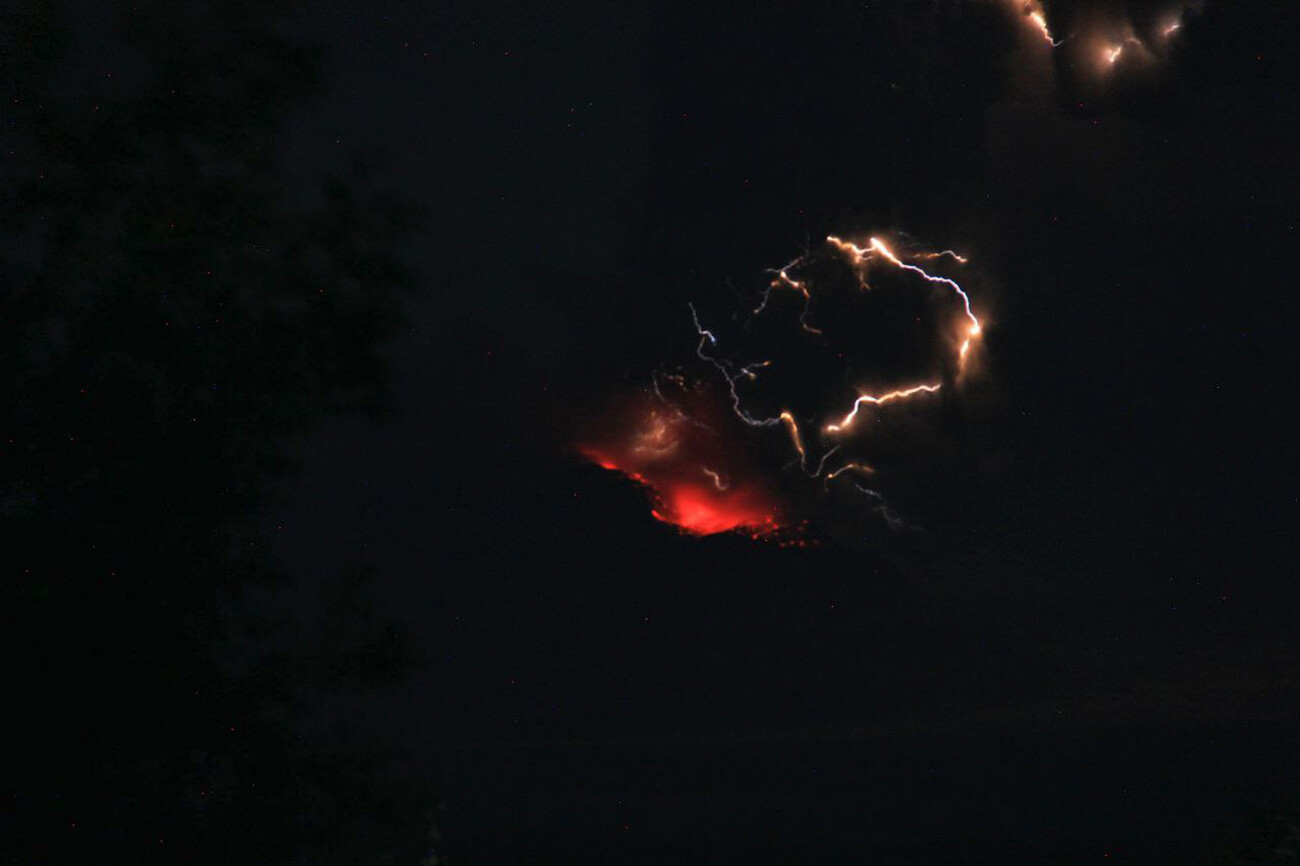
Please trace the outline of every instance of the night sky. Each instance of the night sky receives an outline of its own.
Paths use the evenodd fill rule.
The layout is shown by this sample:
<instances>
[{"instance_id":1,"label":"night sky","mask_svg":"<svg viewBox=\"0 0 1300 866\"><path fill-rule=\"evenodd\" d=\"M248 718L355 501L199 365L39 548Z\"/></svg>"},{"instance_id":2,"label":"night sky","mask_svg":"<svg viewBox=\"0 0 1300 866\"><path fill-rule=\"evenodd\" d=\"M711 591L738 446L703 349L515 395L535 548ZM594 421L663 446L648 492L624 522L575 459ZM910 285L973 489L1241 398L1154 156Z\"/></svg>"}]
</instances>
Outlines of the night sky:
<instances>
[{"instance_id":1,"label":"night sky","mask_svg":"<svg viewBox=\"0 0 1300 866\"><path fill-rule=\"evenodd\" d=\"M83 412L43 402L51 355L16 352L4 518L25 534L12 583L62 587L24 590L11 654L22 706L56 717L61 738L11 786L16 819L42 828L5 848L6 863L170 861L153 836L192 840L214 862L335 862L309 848L202 848L225 824L170 805L191 776L128 769L97 724L129 704L135 736L192 756L186 731L284 697L286 742L309 742L326 716L346 729L347 752L303 747L313 766L360 766L334 797L409 790L415 817L347 862L532 863L1284 863L1300 849L1300 592L1296 586L1296 252L1300 239L1300 5L955 0L758 4L739 12L699 3L422 4L318 2L275 12L265 25L289 43L321 51L317 93L177 121L163 139L275 115L259 151L280 201L315 207L319 177L345 175L424 214L391 245L405 272L389 318L366 305L386 241L380 222L321 223L321 253L288 221L267 224L251 262L312 298L330 248L360 301L306 316L291 298L247 317L286 326L206 343L194 377L255 385L208 405L216 435L174 434L157 396L96 415L142 447L81 458L28 442ZM878 412L879 488L902 527L864 500L794 483L783 427L748 429L729 414L725 379L700 356L691 313L767 346L731 312L752 310L775 269L821 246L826 235L958 251L970 262L932 266L962 281L983 324L971 375L901 415ZM729 427L725 459L778 494L792 530L757 540L747 531L700 536L654 518L654 491L583 457L582 444L623 434L660 373L696 381ZM407 654L401 672L298 691L292 682L339 659L245 687L250 652L315 653L316 596L344 570L365 575L338 614L344 631L376 622ZM113 85L143 95L157 82L108 25L114 13L69 5L63 33L70 48L44 91L71 104ZM134 642L168 620L193 636L225 690L176 721L147 709L192 691L184 662L150 669ZM76 292L33 313L33 296L107 271L60 269L15 230L4 317L44 321ZM76 362L107 377L108 357L154 347L141 300L123 294ZM930 339L902 326L925 311L880 287L881 335L911 333L917 352L847 343L845 366L885 365L902 385ZM217 544L154 545L220 518L262 550L253 565ZM118 558L153 569L141 589L88 588L108 538ZM9 162L22 182L46 159L15 112ZM186 510L227 470L250 488L236 507ZM267 643L240 643L235 599L275 612ZM777 380L796 401L837 385L812 364ZM194 349L179 346L140 381L186 382ZM314 808L285 794L265 822L315 827ZM231 81L255 68L237 32L221 45ZM359 407L329 394L366 381L382 396ZM97 826L92 859L68 840L76 819ZM238 804L257 769L229 771L224 796ZM118 775L156 793L157 804L113 793ZM177 28L211 40L202 3ZM105 677L124 684L116 697L76 697ZM105 648L107 674L82 676L80 659ZM264 446L276 452L249 469L229 455ZM132 622L135 597L173 593ZM279 578L241 591L241 567ZM103 193L126 203L143 174ZM139 518L103 515L139 495ZM164 239L142 261L174 262ZM1025 13L1041 8L1055 47ZM136 766L166 765L141 745ZM122 269L149 283L153 264Z\"/></svg>"}]
</instances>

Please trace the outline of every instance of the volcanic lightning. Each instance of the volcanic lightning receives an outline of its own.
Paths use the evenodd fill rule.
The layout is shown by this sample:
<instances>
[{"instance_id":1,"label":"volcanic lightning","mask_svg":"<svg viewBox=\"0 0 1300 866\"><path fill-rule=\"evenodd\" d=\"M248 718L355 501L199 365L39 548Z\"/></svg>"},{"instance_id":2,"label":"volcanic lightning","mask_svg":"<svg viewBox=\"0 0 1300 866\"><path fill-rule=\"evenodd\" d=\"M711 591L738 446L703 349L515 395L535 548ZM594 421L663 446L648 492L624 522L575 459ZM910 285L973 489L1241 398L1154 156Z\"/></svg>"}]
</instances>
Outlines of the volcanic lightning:
<instances>
[{"instance_id":1,"label":"volcanic lightning","mask_svg":"<svg viewBox=\"0 0 1300 866\"><path fill-rule=\"evenodd\" d=\"M846 259L858 285L839 298L851 298L871 290L871 274L880 267L903 272L947 292L956 302L956 309L935 321L944 332L953 326L941 324L949 316L957 316L956 337L949 343L955 373L875 392L857 388L849 406L835 411L808 405L809 397L825 389L812 383L787 395L790 402L773 401L769 375L787 383L802 369L796 356L742 360L746 345L739 335L728 337L705 325L694 303L687 305L696 335L695 356L718 376L721 393L705 381L693 382L681 375L652 375L651 407L638 402L634 423L598 445L582 447L582 453L600 465L618 471L649 489L655 517L693 534L741 530L757 536L771 534L786 524L772 487L741 462L735 435L758 436L758 430L784 427L786 447L792 450L800 476L820 481L819 489L827 489L831 481L844 478L869 502L869 509L894 530L906 525L878 491L860 481L878 475L875 467L859 458L862 409L868 405L884 411L892 404L913 401L963 382L973 346L984 331L969 294L953 277L928 271L915 262L946 261L959 268L968 258L949 248L934 252L894 247L879 236L868 236L864 246L831 234L821 250L809 252L776 269L749 316L783 316L771 297L776 290L791 291L802 299L798 312L789 312L814 355L846 359L855 351L852 343L842 344L843 323L828 320L823 328L810 322L818 313L821 282L843 272L836 259ZM718 417L709 406L720 404L731 411ZM761 411L751 407L762 403L772 408Z\"/></svg>"},{"instance_id":2,"label":"volcanic lightning","mask_svg":"<svg viewBox=\"0 0 1300 866\"><path fill-rule=\"evenodd\" d=\"M798 320L802 330L812 334L820 335L822 331L808 323L807 318L811 303L811 295L806 284L790 276L787 271L799 263L798 259L772 272L775 276L761 296L761 302L750 314L759 315L766 309L773 289L784 287L788 288L800 294L804 298L803 310Z\"/></svg>"},{"instance_id":3,"label":"volcanic lightning","mask_svg":"<svg viewBox=\"0 0 1300 866\"><path fill-rule=\"evenodd\" d=\"M794 418L788 410L783 410L778 417L787 427L792 444L799 458L801 466L806 466L806 452L798 426Z\"/></svg>"},{"instance_id":4,"label":"volcanic lightning","mask_svg":"<svg viewBox=\"0 0 1300 866\"><path fill-rule=\"evenodd\" d=\"M958 354L959 370L963 371L966 360L972 341L982 333L981 323L972 311L970 298L957 282L946 277L931 275L920 267L901 261L885 243L876 237L870 237L868 248L862 248L833 236L827 236L827 242L850 255L855 265L860 266L868 262L872 253L878 253L895 266L918 274L928 281L943 284L950 288L961 298L968 323L965 336L959 347ZM965 259L948 249L940 253L926 255L930 257L953 256L957 261L965 263Z\"/></svg>"},{"instance_id":5,"label":"volcanic lightning","mask_svg":"<svg viewBox=\"0 0 1300 866\"><path fill-rule=\"evenodd\" d=\"M941 389L941 383L915 385L909 388L892 391L878 396L866 394L859 395L848 414L844 416L840 422L826 425L825 431L832 434L843 432L853 425L860 407L865 404L881 405L892 401L905 399L920 393L934 393Z\"/></svg>"},{"instance_id":6,"label":"volcanic lightning","mask_svg":"<svg viewBox=\"0 0 1300 866\"><path fill-rule=\"evenodd\" d=\"M631 478L649 491L655 518L695 534L741 531L757 536L774 534L788 524L799 494L813 479L819 495L842 489L858 490L890 528L906 526L879 490L862 482L887 485L903 450L890 445L901 425L920 423L899 405L934 406L936 393L951 394L969 384L985 329L969 292L957 281L969 259L953 249L921 250L906 234L888 241L878 234L852 239L828 234L821 245L766 273L766 283L748 309L706 322L694 303L688 304L701 373L655 373L646 392L579 450L593 462ZM1118 18L1078 16L1063 23L1048 16L1043 0L1007 0L1039 41L1089 59L1094 72L1157 59L1201 0L1183 0L1151 26ZM907 321L875 321L882 308L885 316L906 310ZM924 302L899 297L928 286ZM1058 38L1051 25L1072 28Z\"/></svg>"}]
</instances>

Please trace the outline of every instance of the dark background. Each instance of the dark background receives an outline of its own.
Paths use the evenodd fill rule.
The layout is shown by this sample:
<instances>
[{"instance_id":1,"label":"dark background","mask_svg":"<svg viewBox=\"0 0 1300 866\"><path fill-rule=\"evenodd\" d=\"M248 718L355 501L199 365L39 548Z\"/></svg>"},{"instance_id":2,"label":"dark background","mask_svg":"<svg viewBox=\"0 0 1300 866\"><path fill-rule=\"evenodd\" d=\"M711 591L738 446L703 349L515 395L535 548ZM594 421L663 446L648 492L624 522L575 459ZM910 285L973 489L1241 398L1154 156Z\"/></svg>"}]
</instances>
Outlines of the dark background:
<instances>
[{"instance_id":1,"label":"dark background","mask_svg":"<svg viewBox=\"0 0 1300 866\"><path fill-rule=\"evenodd\" d=\"M7 373L4 494L11 743L5 862L290 862L607 863L840 862L1281 863L1297 849L1297 681L1293 384L1297 218L1297 11L1292 4L1207 4L1158 63L1121 63L1103 80L1067 45L1052 55L1004 4L898 2L758 5L735 15L690 4L439 4L23 5L6 20L8 165L3 334ZM949 473L920 468L900 499L926 531L882 542L836 535L809 549L681 535L651 518L639 489L568 454L589 413L693 349L687 301L724 309L762 288L764 273L828 233L898 231L969 254L987 292L982 411L933 429ZM1148 7L1058 2L1047 13L1058 34L1080 33L1090 15L1144 17Z\"/></svg>"}]
</instances>

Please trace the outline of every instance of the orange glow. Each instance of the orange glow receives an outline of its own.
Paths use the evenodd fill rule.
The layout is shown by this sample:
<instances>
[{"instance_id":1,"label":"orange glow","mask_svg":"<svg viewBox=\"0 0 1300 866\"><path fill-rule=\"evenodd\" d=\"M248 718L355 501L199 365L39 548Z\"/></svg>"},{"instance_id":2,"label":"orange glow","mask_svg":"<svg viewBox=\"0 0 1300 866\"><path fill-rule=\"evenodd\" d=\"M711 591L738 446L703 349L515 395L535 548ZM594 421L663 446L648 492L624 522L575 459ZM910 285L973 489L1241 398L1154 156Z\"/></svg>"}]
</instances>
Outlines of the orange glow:
<instances>
[{"instance_id":1,"label":"orange glow","mask_svg":"<svg viewBox=\"0 0 1300 866\"><path fill-rule=\"evenodd\" d=\"M1041 0L1026 0L1017 4L1024 18L1029 21L1038 35L1051 47L1059 47L1063 41L1054 39L1049 27Z\"/></svg>"},{"instance_id":2,"label":"orange glow","mask_svg":"<svg viewBox=\"0 0 1300 866\"><path fill-rule=\"evenodd\" d=\"M1054 47L1059 46L1061 43L1053 39L1047 24L1044 13L1036 11L1030 13L1028 17L1039 30L1046 41Z\"/></svg>"},{"instance_id":3,"label":"orange glow","mask_svg":"<svg viewBox=\"0 0 1300 866\"><path fill-rule=\"evenodd\" d=\"M1123 41L1106 46L1103 50L1102 57L1107 66L1113 66L1121 57L1129 45L1136 46L1140 54L1144 56L1150 56L1150 50L1137 36L1127 35Z\"/></svg>"},{"instance_id":4,"label":"orange glow","mask_svg":"<svg viewBox=\"0 0 1300 866\"><path fill-rule=\"evenodd\" d=\"M734 497L720 499L709 489L682 484L655 491L661 505L650 512L656 519L675 526L689 533L700 535L710 535L742 529L765 531L775 530L777 526L775 513Z\"/></svg>"},{"instance_id":5,"label":"orange glow","mask_svg":"<svg viewBox=\"0 0 1300 866\"><path fill-rule=\"evenodd\" d=\"M710 477L710 483L703 483L679 476L680 467L673 465L646 468L638 472L619 459L581 448L583 454L602 468L620 473L645 488L652 502L651 514L656 519L694 535L710 535L743 529L758 536L781 529L779 510L757 484L734 485L724 482L716 471L701 466L702 472Z\"/></svg>"},{"instance_id":6,"label":"orange glow","mask_svg":"<svg viewBox=\"0 0 1300 866\"><path fill-rule=\"evenodd\" d=\"M781 513L767 487L736 465L730 449L719 438L722 427L706 408L694 406L692 416L676 405L666 410L663 402L651 402L649 409L644 399L631 406L631 413L621 412L610 418L612 429L595 444L582 444L576 449L585 458L607 470L620 473L643 487L650 499L652 517L690 534L705 535L742 530L758 538L781 529Z\"/></svg>"}]
</instances>

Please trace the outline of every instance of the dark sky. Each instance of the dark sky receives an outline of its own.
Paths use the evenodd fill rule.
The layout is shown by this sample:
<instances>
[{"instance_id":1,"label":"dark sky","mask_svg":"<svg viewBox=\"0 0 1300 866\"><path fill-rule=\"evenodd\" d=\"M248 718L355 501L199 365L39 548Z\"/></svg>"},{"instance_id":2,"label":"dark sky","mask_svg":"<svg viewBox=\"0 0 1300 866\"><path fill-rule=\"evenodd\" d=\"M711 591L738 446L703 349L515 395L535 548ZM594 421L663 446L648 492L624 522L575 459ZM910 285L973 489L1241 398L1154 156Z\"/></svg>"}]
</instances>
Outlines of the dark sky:
<instances>
[{"instance_id":1,"label":"dark sky","mask_svg":"<svg viewBox=\"0 0 1300 866\"><path fill-rule=\"evenodd\" d=\"M380 609L398 623L422 661L411 678L356 708L376 753L401 753L437 783L452 863L563 862L1200 862L1253 817L1296 803L1300 593L1295 586L1294 396L1298 179L1297 6L1210 2L1191 12L1170 47L1100 71L1089 40L1098 27L1149 27L1176 7L1077 2L1046 5L1062 47L1048 50L1010 4L967 2L760 3L739 13L700 3L416 4L315 2L284 31L328 51L329 93L293 117L283 143L287 177L303 182L359 154L385 185L429 209L428 226L406 253L418 276L403 335L391 345L393 410L384 421L336 420L297 439L302 468L264 514L284 565L309 576L351 561L373 568ZM654 520L637 486L577 459L568 448L601 406L644 385L657 365L689 363L695 342L687 302L719 311L762 289L765 274L828 234L902 233L970 255L988 320L978 398L925 426L914 467L895 495L923 532L831 531L807 550L728 536L692 538Z\"/></svg>"},{"instance_id":2,"label":"dark sky","mask_svg":"<svg viewBox=\"0 0 1300 866\"><path fill-rule=\"evenodd\" d=\"M398 414L384 427L339 426L307 442L308 471L282 512L284 555L312 567L355 556L378 567L386 597L425 653L427 666L389 714L394 744L414 745L439 775L458 830L481 841L498 835L680 847L809 845L824 851L967 850L1062 852L1069 862L1140 862L1173 844L1190 854L1300 777L1289 735L1297 707L1291 414L1294 302L1288 265L1297 236L1295 9L1214 4L1189 18L1168 55L1098 74L1066 45L1054 58L1004 6L969 3L841 3L814 10L768 3L737 16L684 5L589 4L412 11L379 4L317 13L302 33L333 47L337 89L295 132L309 162L340 146L385 148L384 176L434 209L434 229L411 254L425 279L398 357ZM822 234L898 229L973 256L991 293L987 394L994 407L938 440L967 455L955 477L920 470L909 499L930 529L892 551L834 542L810 551L680 535L648 518L638 490L563 454L582 414L691 351L687 300L723 306ZM1048 10L1061 30L1083 33L1089 19L1143 21L1149 10L1078 4Z\"/></svg>"}]
</instances>

